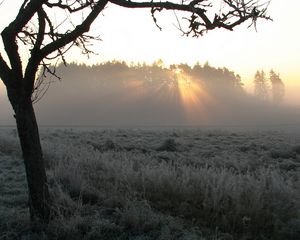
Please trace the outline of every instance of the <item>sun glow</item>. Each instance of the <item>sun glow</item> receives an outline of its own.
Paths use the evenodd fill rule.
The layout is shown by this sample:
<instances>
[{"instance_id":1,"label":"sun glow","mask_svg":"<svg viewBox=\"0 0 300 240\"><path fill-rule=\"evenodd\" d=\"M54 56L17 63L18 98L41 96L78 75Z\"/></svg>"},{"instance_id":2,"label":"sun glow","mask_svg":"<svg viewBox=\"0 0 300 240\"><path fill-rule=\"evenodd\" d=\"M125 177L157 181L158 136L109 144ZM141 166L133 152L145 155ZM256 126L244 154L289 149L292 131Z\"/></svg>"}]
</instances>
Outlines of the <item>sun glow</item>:
<instances>
[{"instance_id":1,"label":"sun glow","mask_svg":"<svg viewBox=\"0 0 300 240\"><path fill-rule=\"evenodd\" d=\"M180 101L186 117L190 124L197 119L207 120L209 117L205 108L208 102L211 102L211 98L209 96L207 92L202 85L201 80L195 79L191 76L187 75L183 70L179 68L175 68L173 71L174 76L173 78L178 89Z\"/></svg>"}]
</instances>

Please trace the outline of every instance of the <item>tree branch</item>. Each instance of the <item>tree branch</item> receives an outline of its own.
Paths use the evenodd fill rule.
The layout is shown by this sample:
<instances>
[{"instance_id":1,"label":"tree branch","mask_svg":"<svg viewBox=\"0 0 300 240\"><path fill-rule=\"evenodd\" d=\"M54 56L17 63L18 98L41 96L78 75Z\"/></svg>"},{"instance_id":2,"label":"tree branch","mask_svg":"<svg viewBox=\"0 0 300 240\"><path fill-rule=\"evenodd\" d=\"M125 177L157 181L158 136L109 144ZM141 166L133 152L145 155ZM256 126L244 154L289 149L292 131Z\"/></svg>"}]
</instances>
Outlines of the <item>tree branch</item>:
<instances>
[{"instance_id":1,"label":"tree branch","mask_svg":"<svg viewBox=\"0 0 300 240\"><path fill-rule=\"evenodd\" d=\"M95 1L93 0L86 0L86 1L84 4L82 1L76 0L71 4L68 3L68 1L65 5L62 0L60 0L56 3L52 3L46 2L46 5L50 8L58 7L57 8L68 10L67 11L70 13L72 13L80 11L88 7L90 7L92 8L95 3ZM72 5L76 4L77 3L80 5L78 6L72 7Z\"/></svg>"},{"instance_id":2,"label":"tree branch","mask_svg":"<svg viewBox=\"0 0 300 240\"><path fill-rule=\"evenodd\" d=\"M189 24L187 32L180 28L184 35L188 36L192 33L197 37L207 31L212 30L216 28L223 28L229 30L233 30L233 28L250 19L255 23L258 18L264 18L270 20L270 18L265 15L266 11L266 7L260 10L255 7L255 1L253 0L243 1L245 0L223 0L229 10L225 13L215 14L214 18L210 20L207 13L207 8L212 7L212 4L209 0L207 4L205 0L182 1L181 3L175 3L166 1L162 2L162 1L156 2L152 1L144 2L136 2L128 0L110 0L110 2L123 7L130 8L151 8L152 17L156 25L157 25L156 19L153 15L155 11L160 11L164 9L169 10L174 10L191 13L191 18L183 18L188 20ZM260 7L266 5L264 2Z\"/></svg>"},{"instance_id":3,"label":"tree branch","mask_svg":"<svg viewBox=\"0 0 300 240\"><path fill-rule=\"evenodd\" d=\"M31 56L26 67L24 77L24 89L26 94L31 95L34 86L35 76L39 66L40 62L39 60L38 62L39 56L39 51L43 43L44 38L45 34L46 22L46 14L42 8L42 7L37 11L38 17L38 23L39 29L36 38L35 43L31 51Z\"/></svg>"},{"instance_id":4,"label":"tree branch","mask_svg":"<svg viewBox=\"0 0 300 240\"><path fill-rule=\"evenodd\" d=\"M32 38L35 38L35 43L31 52L31 57L30 57L25 71L24 80L24 89L26 95L31 95L34 89L35 75L37 71L42 60L46 58L50 54L58 50L58 55L55 57L60 56L63 58L65 51L62 50L62 48L69 44L74 42L80 37L84 37L83 34L89 31L91 25L100 13L104 8L108 1L106 0L101 0L94 5L92 10L86 18L81 24L77 26L71 31L64 34L57 34L54 32L54 28L51 21L42 7L38 11L38 19L39 29L37 34ZM46 21L48 23L50 30L48 35L51 39L53 41L43 47L42 46L45 35Z\"/></svg>"},{"instance_id":5,"label":"tree branch","mask_svg":"<svg viewBox=\"0 0 300 240\"><path fill-rule=\"evenodd\" d=\"M209 19L205 14L206 10L198 6L204 1L203 0L197 1L197 3L196 4L193 0L190 4L181 3L183 4L178 4L166 1L164 2L155 2L151 1L147 2L134 2L126 0L111 0L109 1L117 5L128 8L160 8L168 10L176 10L188 12L197 14L204 22L207 26L211 26L211 22Z\"/></svg>"},{"instance_id":6,"label":"tree branch","mask_svg":"<svg viewBox=\"0 0 300 240\"><path fill-rule=\"evenodd\" d=\"M10 23L8 27L6 28L9 28L10 35L11 34L16 36L22 29L32 18L33 16L41 7L47 0L32 0L26 5L25 3L29 1L27 0L25 0L21 8L20 9L18 14L14 21Z\"/></svg>"},{"instance_id":7,"label":"tree branch","mask_svg":"<svg viewBox=\"0 0 300 240\"><path fill-rule=\"evenodd\" d=\"M38 51L41 47L45 36L46 20L46 14L42 8L38 11L38 23L39 29L37 35L35 44L32 50L32 54L34 55L36 51Z\"/></svg>"},{"instance_id":8,"label":"tree branch","mask_svg":"<svg viewBox=\"0 0 300 240\"><path fill-rule=\"evenodd\" d=\"M17 79L22 79L23 74L22 71L22 64L20 56L18 52L18 46L16 40L18 33L22 31L22 29L29 21L42 5L46 0L32 0L27 4L28 0L25 0L22 5L17 16L14 21L9 24L2 32L1 34L3 41L5 50L8 56L13 72L15 76L13 80L17 82Z\"/></svg>"},{"instance_id":9,"label":"tree branch","mask_svg":"<svg viewBox=\"0 0 300 240\"><path fill-rule=\"evenodd\" d=\"M92 10L86 18L81 24L76 26L72 31L68 32L60 37L60 38L50 43L41 49L40 52L39 57L40 57L39 61L48 56L48 55L74 41L84 33L89 31L91 25L97 17L107 4L109 0L99 0L94 6Z\"/></svg>"}]
</instances>

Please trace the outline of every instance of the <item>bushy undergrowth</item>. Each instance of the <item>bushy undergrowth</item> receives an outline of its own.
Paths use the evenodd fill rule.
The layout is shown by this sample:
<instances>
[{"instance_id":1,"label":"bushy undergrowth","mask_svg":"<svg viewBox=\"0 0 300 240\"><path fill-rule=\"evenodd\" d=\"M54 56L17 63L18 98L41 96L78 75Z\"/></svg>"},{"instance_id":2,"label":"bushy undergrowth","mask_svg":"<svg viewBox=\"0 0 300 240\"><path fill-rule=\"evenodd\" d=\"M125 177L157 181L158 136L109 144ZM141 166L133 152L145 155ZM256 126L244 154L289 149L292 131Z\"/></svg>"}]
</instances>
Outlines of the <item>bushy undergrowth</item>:
<instances>
[{"instance_id":1,"label":"bushy undergrowth","mask_svg":"<svg viewBox=\"0 0 300 240\"><path fill-rule=\"evenodd\" d=\"M1 214L5 216L5 220L0 221L0 239L137 239L264 239L300 239L300 136L274 132L240 132L185 130L164 131L128 130L104 130L92 131L58 130L44 130L41 135L50 188L53 201L53 219L43 233L32 233L27 222L24 176L20 179L9 179L8 172L3 170L3 166L24 171L15 133L5 131L5 137L0 136L1 183L0 190L2 197L7 193L5 185L9 184L19 191L17 195L22 196L14 208L7 203L14 200L11 195L0 198ZM10 212L16 208L21 214ZM19 219L20 224L14 225L15 219Z\"/></svg>"}]
</instances>

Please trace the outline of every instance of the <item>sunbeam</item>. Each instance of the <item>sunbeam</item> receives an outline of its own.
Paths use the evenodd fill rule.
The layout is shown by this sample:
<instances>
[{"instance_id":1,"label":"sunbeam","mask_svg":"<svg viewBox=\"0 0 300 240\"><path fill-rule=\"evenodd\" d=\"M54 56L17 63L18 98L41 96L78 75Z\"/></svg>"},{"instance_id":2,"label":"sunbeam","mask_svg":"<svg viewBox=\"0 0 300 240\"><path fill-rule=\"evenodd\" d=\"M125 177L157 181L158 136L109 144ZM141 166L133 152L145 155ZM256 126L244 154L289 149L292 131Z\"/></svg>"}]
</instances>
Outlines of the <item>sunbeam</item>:
<instances>
[{"instance_id":1,"label":"sunbeam","mask_svg":"<svg viewBox=\"0 0 300 240\"><path fill-rule=\"evenodd\" d=\"M177 87L182 108L185 115L187 122L191 123L199 121L199 119L204 120L208 120L209 116L208 112L206 108L210 102L212 102L211 98L200 80L199 79L195 79L187 74L181 69L178 67L172 70L173 78L174 85Z\"/></svg>"}]
</instances>

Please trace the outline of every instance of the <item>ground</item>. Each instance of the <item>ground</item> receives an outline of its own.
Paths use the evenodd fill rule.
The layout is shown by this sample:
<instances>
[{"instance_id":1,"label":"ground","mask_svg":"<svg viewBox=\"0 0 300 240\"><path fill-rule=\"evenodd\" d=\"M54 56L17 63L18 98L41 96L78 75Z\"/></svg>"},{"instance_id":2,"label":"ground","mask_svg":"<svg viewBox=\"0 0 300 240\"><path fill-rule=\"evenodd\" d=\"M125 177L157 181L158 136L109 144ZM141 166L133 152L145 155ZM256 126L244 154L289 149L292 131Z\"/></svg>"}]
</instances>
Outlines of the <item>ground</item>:
<instances>
[{"instance_id":1,"label":"ground","mask_svg":"<svg viewBox=\"0 0 300 240\"><path fill-rule=\"evenodd\" d=\"M27 205L27 189L25 173L15 128L1 128L0 133L0 239L148 239L300 239L300 131L226 129L228 130L175 128L163 129L115 129L41 128L41 137L46 165L49 185L53 202L53 218L48 227L41 232L31 233Z\"/></svg>"}]
</instances>

